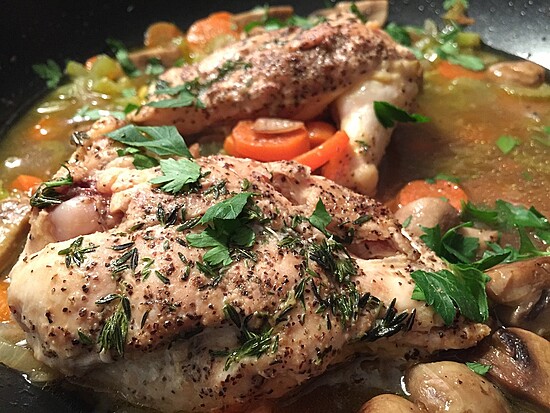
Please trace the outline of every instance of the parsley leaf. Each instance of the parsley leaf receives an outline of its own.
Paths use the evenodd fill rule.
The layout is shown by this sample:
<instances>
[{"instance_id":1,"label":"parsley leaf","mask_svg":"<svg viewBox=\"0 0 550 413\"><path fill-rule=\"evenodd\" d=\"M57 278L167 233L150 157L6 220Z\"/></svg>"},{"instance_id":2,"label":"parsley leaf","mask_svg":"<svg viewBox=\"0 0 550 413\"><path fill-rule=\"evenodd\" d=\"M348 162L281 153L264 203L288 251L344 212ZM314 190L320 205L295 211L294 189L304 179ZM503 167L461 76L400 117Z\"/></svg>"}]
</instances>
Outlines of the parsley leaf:
<instances>
[{"instance_id":1,"label":"parsley leaf","mask_svg":"<svg viewBox=\"0 0 550 413\"><path fill-rule=\"evenodd\" d=\"M316 205L316 207L312 215L308 219L311 225L316 228L328 237L327 229L326 231L326 226L331 222L332 218L328 213L321 199L319 199Z\"/></svg>"},{"instance_id":2,"label":"parsley leaf","mask_svg":"<svg viewBox=\"0 0 550 413\"><path fill-rule=\"evenodd\" d=\"M107 43L110 48L115 55L115 57L121 66L124 72L130 77L136 77L142 74L140 70L136 67L129 57L128 51L122 42L114 39L107 39Z\"/></svg>"},{"instance_id":3,"label":"parsley leaf","mask_svg":"<svg viewBox=\"0 0 550 413\"><path fill-rule=\"evenodd\" d=\"M150 180L150 183L160 186L160 189L167 193L176 194L181 192L185 189L187 185L197 183L201 176L201 169L199 165L192 161L185 158L177 160L170 158L169 159L161 160L160 165L163 175Z\"/></svg>"},{"instance_id":4,"label":"parsley leaf","mask_svg":"<svg viewBox=\"0 0 550 413\"><path fill-rule=\"evenodd\" d=\"M412 44L411 38L406 29L392 22L385 27L385 31L397 42L405 46L411 46Z\"/></svg>"},{"instance_id":5,"label":"parsley leaf","mask_svg":"<svg viewBox=\"0 0 550 413\"><path fill-rule=\"evenodd\" d=\"M174 126L140 127L130 124L107 134L108 137L116 141L132 147L140 148L144 148L160 156L184 156L188 158L193 158L187 147L183 138Z\"/></svg>"},{"instance_id":6,"label":"parsley leaf","mask_svg":"<svg viewBox=\"0 0 550 413\"><path fill-rule=\"evenodd\" d=\"M32 66L34 72L38 74L39 77L45 80L48 88L52 89L56 87L59 83L63 76L63 74L58 64L52 59L48 59L45 64L36 64Z\"/></svg>"},{"instance_id":7,"label":"parsley leaf","mask_svg":"<svg viewBox=\"0 0 550 413\"><path fill-rule=\"evenodd\" d=\"M475 373L479 375L483 376L489 372L489 371L492 367L492 365L486 365L481 363L475 362L465 362L466 366Z\"/></svg>"},{"instance_id":8,"label":"parsley leaf","mask_svg":"<svg viewBox=\"0 0 550 413\"><path fill-rule=\"evenodd\" d=\"M432 228L422 228L425 233L419 237L426 243L426 245L439 256L452 263L471 263L475 258L477 250L479 247L479 240L474 237L465 237L458 233L459 228L472 226L472 222L466 222L450 229L442 236L439 224Z\"/></svg>"},{"instance_id":9,"label":"parsley leaf","mask_svg":"<svg viewBox=\"0 0 550 413\"><path fill-rule=\"evenodd\" d=\"M433 307L435 312L441 316L447 326L452 324L456 316L457 309L465 318L478 322L484 322L488 317L488 305L485 287L490 278L478 269L464 265L451 265L452 272L448 270L442 270L435 272L429 272L421 270L414 271L411 275L416 284L412 295L412 299L424 301L429 305Z\"/></svg>"},{"instance_id":10,"label":"parsley leaf","mask_svg":"<svg viewBox=\"0 0 550 413\"><path fill-rule=\"evenodd\" d=\"M421 123L428 122L430 119L424 116L417 114L409 114L404 110L384 101L374 101L374 108L375 114L380 123L386 128L389 128L395 126L395 122L404 122Z\"/></svg>"},{"instance_id":11,"label":"parsley leaf","mask_svg":"<svg viewBox=\"0 0 550 413\"><path fill-rule=\"evenodd\" d=\"M360 11L355 2L351 2L353 3L350 6L350 10L362 23L366 23L368 20L366 16Z\"/></svg>"},{"instance_id":12,"label":"parsley leaf","mask_svg":"<svg viewBox=\"0 0 550 413\"><path fill-rule=\"evenodd\" d=\"M145 69L145 74L153 76L157 76L161 74L165 71L165 68L162 63L160 59L156 58L150 58L147 65Z\"/></svg>"},{"instance_id":13,"label":"parsley leaf","mask_svg":"<svg viewBox=\"0 0 550 413\"><path fill-rule=\"evenodd\" d=\"M515 137L507 135L502 135L497 139L496 144L496 145L501 151L505 155L511 152L515 147L519 145L519 140Z\"/></svg>"},{"instance_id":14,"label":"parsley leaf","mask_svg":"<svg viewBox=\"0 0 550 413\"><path fill-rule=\"evenodd\" d=\"M215 219L224 220L236 219L243 210L247 203L249 198L254 194L250 192L243 192L214 205L207 210L199 222L201 224L205 224L211 222Z\"/></svg>"}]
</instances>

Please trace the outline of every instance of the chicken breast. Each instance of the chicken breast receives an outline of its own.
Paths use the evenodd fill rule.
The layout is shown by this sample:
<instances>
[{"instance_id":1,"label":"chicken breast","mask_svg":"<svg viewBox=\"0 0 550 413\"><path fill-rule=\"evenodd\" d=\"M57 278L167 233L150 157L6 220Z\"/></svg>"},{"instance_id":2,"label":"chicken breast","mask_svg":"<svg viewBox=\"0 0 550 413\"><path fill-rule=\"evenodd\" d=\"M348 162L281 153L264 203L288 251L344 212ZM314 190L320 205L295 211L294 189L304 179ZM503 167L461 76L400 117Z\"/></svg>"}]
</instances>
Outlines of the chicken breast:
<instances>
[{"instance_id":1,"label":"chicken breast","mask_svg":"<svg viewBox=\"0 0 550 413\"><path fill-rule=\"evenodd\" d=\"M439 270L445 265L417 239L410 239L387 209L373 200L310 173L309 169L292 162L261 163L223 156L200 158L193 163L200 168L200 178L188 190L170 194L149 181L162 175L158 167L136 171L129 156L117 157L118 144L103 136L94 136L84 143L68 164L74 182L67 185L63 202L33 214L30 244L10 274L9 303L14 319L23 327L36 357L82 384L116 393L132 402L168 412L182 411L197 412L242 407L259 399L279 397L356 353L376 350L380 357L395 357L395 353L423 354L442 349L455 349L473 346L490 332L487 326L458 318L448 329L425 302L410 300L414 284L409 274L416 269ZM100 217L117 217L97 231L72 236L40 230L37 226L46 227L58 210L71 201L70 195L93 198ZM223 262L212 264L221 255Z\"/></svg>"}]
</instances>

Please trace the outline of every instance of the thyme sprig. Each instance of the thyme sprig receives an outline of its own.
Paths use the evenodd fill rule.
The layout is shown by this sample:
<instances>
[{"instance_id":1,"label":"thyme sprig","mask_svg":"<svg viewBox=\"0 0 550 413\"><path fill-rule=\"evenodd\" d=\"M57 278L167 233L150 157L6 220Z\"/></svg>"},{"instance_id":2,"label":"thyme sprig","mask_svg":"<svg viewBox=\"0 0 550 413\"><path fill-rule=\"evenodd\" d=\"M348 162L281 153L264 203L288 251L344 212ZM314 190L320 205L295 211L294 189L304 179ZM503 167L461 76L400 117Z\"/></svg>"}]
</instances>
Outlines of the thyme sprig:
<instances>
[{"instance_id":1,"label":"thyme sprig","mask_svg":"<svg viewBox=\"0 0 550 413\"><path fill-rule=\"evenodd\" d=\"M395 309L396 298L394 298L387 309L384 316L376 319L373 327L360 338L364 341L372 342L383 337L390 337L401 331L408 331L412 328L416 315L416 308L410 313L404 311L398 314L396 308Z\"/></svg>"},{"instance_id":2,"label":"thyme sprig","mask_svg":"<svg viewBox=\"0 0 550 413\"><path fill-rule=\"evenodd\" d=\"M73 184L73 178L68 168L64 164L63 166L67 171L67 175L63 178L48 181L41 184L37 189L35 193L30 200L30 205L41 209L60 204L64 201L65 196L56 190L56 188L69 187Z\"/></svg>"},{"instance_id":3,"label":"thyme sprig","mask_svg":"<svg viewBox=\"0 0 550 413\"><path fill-rule=\"evenodd\" d=\"M100 352L113 349L117 351L118 355L122 356L124 353L124 347L128 330L128 325L131 319L131 311L129 299L125 296L121 294L110 294L99 299L95 303L99 305L105 305L118 300L118 303L113 313L105 322L98 337L97 341L100 346Z\"/></svg>"},{"instance_id":4,"label":"thyme sprig","mask_svg":"<svg viewBox=\"0 0 550 413\"><path fill-rule=\"evenodd\" d=\"M83 263L85 258L84 255L93 252L99 247L90 243L88 247L82 247L84 237L79 237L70 244L68 248L63 249L58 252L58 255L65 255L65 264L68 269L73 264L79 267Z\"/></svg>"}]
</instances>

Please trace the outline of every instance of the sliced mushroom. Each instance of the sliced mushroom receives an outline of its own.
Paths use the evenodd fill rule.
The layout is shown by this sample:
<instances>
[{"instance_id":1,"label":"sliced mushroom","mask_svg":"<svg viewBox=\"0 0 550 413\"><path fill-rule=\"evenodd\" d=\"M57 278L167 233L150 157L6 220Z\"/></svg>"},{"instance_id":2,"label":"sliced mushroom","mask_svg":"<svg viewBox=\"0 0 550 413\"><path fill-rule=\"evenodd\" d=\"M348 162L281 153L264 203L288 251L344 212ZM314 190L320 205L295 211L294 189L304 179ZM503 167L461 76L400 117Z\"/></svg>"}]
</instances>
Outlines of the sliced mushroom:
<instances>
[{"instance_id":1,"label":"sliced mushroom","mask_svg":"<svg viewBox=\"0 0 550 413\"><path fill-rule=\"evenodd\" d=\"M323 16L327 17L339 12L350 12L353 4L356 6L358 11L370 22L375 22L382 26L385 24L388 16L388 0L364 0L355 2L349 1L341 1L335 4L333 8L322 9L315 12L311 15L318 16Z\"/></svg>"},{"instance_id":2,"label":"sliced mushroom","mask_svg":"<svg viewBox=\"0 0 550 413\"><path fill-rule=\"evenodd\" d=\"M460 413L503 413L511 411L508 403L500 391L488 380L472 371L464 364L448 361L431 363L419 364L406 371L405 379L407 388L410 393L410 399L423 409L431 413L441 412Z\"/></svg>"},{"instance_id":3,"label":"sliced mushroom","mask_svg":"<svg viewBox=\"0 0 550 413\"><path fill-rule=\"evenodd\" d=\"M413 403L402 397L391 394L383 394L373 398L361 406L361 407L358 413L385 413L389 412L394 413L421 413L422 411Z\"/></svg>"},{"instance_id":4,"label":"sliced mushroom","mask_svg":"<svg viewBox=\"0 0 550 413\"><path fill-rule=\"evenodd\" d=\"M165 67L172 67L178 59L182 57L182 52L179 46L175 44L166 44L166 45L143 49L141 50L129 53L129 57L136 67L142 70L146 68L151 59L159 59Z\"/></svg>"},{"instance_id":5,"label":"sliced mushroom","mask_svg":"<svg viewBox=\"0 0 550 413\"><path fill-rule=\"evenodd\" d=\"M522 327L543 336L550 336L550 257L538 257L536 258L497 266L487 272L491 279L487 286L487 292L490 299L497 304L495 310L500 319L505 325Z\"/></svg>"},{"instance_id":6,"label":"sliced mushroom","mask_svg":"<svg viewBox=\"0 0 550 413\"><path fill-rule=\"evenodd\" d=\"M425 197L412 202L399 209L395 214L400 223L403 224L407 221L409 221L406 227L407 232L417 236L421 236L424 232L421 227L431 228L439 225L442 231L445 232L450 228L459 224L459 212L447 202L439 198L433 197Z\"/></svg>"},{"instance_id":7,"label":"sliced mushroom","mask_svg":"<svg viewBox=\"0 0 550 413\"><path fill-rule=\"evenodd\" d=\"M20 196L6 199L0 202L0 271L3 271L13 264L22 249L25 238L29 228L30 207L28 197L22 195Z\"/></svg>"},{"instance_id":8,"label":"sliced mushroom","mask_svg":"<svg viewBox=\"0 0 550 413\"><path fill-rule=\"evenodd\" d=\"M544 82L545 74L544 68L534 63L527 61L507 61L494 64L489 67L486 72L489 79L496 83L514 86L518 86L531 87L535 88L540 86Z\"/></svg>"},{"instance_id":9,"label":"sliced mushroom","mask_svg":"<svg viewBox=\"0 0 550 413\"><path fill-rule=\"evenodd\" d=\"M530 401L550 410L550 342L543 338L529 331L517 328L500 328L491 338L491 345L479 359L479 361L492 366L488 373L489 377L501 387L517 397Z\"/></svg>"},{"instance_id":10,"label":"sliced mushroom","mask_svg":"<svg viewBox=\"0 0 550 413\"><path fill-rule=\"evenodd\" d=\"M232 18L233 22L238 26L240 30L243 30L248 24L261 21L267 17L270 18L274 18L282 20L285 20L294 14L294 10L292 6L275 6L270 8L257 7L248 11L234 15Z\"/></svg>"}]
</instances>

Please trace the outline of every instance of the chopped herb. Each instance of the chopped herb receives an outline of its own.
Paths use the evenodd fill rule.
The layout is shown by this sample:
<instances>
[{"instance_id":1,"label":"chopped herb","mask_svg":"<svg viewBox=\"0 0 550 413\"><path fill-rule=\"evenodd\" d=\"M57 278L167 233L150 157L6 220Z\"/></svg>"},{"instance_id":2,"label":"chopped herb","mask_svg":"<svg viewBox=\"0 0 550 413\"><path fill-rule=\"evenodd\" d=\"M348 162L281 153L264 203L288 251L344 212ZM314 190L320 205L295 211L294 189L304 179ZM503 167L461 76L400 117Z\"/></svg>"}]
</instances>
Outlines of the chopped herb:
<instances>
[{"instance_id":1,"label":"chopped herb","mask_svg":"<svg viewBox=\"0 0 550 413\"><path fill-rule=\"evenodd\" d=\"M58 255L65 255L65 264L68 269L73 263L78 267L84 262L84 255L91 252L95 251L98 247L92 243L87 247L83 248L82 245L84 238L81 236L71 243L69 247L61 250L58 253Z\"/></svg>"},{"instance_id":2,"label":"chopped herb","mask_svg":"<svg viewBox=\"0 0 550 413\"><path fill-rule=\"evenodd\" d=\"M141 320L140 327L142 329L143 329L145 325L149 315L150 311L151 310L146 310L143 315Z\"/></svg>"},{"instance_id":3,"label":"chopped herb","mask_svg":"<svg viewBox=\"0 0 550 413\"><path fill-rule=\"evenodd\" d=\"M55 188L70 187L73 183L73 179L68 168L63 166L67 171L67 175L63 178L53 180L40 184L35 193L30 200L30 205L41 209L49 207L53 205L57 205L62 203L65 197L62 193L58 192Z\"/></svg>"},{"instance_id":4,"label":"chopped herb","mask_svg":"<svg viewBox=\"0 0 550 413\"><path fill-rule=\"evenodd\" d=\"M141 71L136 67L129 57L128 51L122 42L114 39L107 39L107 43L110 48L115 55L115 57L121 66L124 72L130 77L136 77L141 75Z\"/></svg>"},{"instance_id":5,"label":"chopped herb","mask_svg":"<svg viewBox=\"0 0 550 413\"><path fill-rule=\"evenodd\" d=\"M417 114L410 114L403 110L384 101L374 101L374 108L375 114L380 123L386 128L394 127L396 122L401 122L424 123L429 121L430 119L424 116Z\"/></svg>"},{"instance_id":6,"label":"chopped herb","mask_svg":"<svg viewBox=\"0 0 550 413\"><path fill-rule=\"evenodd\" d=\"M432 228L422 228L425 233L419 237L439 256L452 263L470 263L475 259L476 253L479 247L479 240L474 237L464 237L457 231L463 227L470 227L473 225L469 222L466 222L450 229L442 236L439 224Z\"/></svg>"},{"instance_id":7,"label":"chopped herb","mask_svg":"<svg viewBox=\"0 0 550 413\"><path fill-rule=\"evenodd\" d=\"M503 135L498 138L496 142L496 146L500 149L503 154L509 154L514 148L520 144L519 140L515 137L507 135Z\"/></svg>"},{"instance_id":8,"label":"chopped herb","mask_svg":"<svg viewBox=\"0 0 550 413\"><path fill-rule=\"evenodd\" d=\"M116 251L122 251L127 249L133 247L135 243L133 242L127 242L127 243L116 245L110 248L113 250Z\"/></svg>"},{"instance_id":9,"label":"chopped herb","mask_svg":"<svg viewBox=\"0 0 550 413\"><path fill-rule=\"evenodd\" d=\"M483 376L489 372L489 371L492 367L492 365L488 365L476 362L465 362L466 366L475 373L479 375Z\"/></svg>"},{"instance_id":10,"label":"chopped herb","mask_svg":"<svg viewBox=\"0 0 550 413\"><path fill-rule=\"evenodd\" d=\"M410 224L412 219L412 215L409 215L405 220L402 225L404 229L405 228L408 228Z\"/></svg>"},{"instance_id":11,"label":"chopped herb","mask_svg":"<svg viewBox=\"0 0 550 413\"><path fill-rule=\"evenodd\" d=\"M170 280L161 273L160 271L156 270L155 269L155 274L160 281L165 284L170 284Z\"/></svg>"},{"instance_id":12,"label":"chopped herb","mask_svg":"<svg viewBox=\"0 0 550 413\"><path fill-rule=\"evenodd\" d=\"M140 273L141 273L141 280L144 281L149 277L151 272L151 268L154 263L154 259L150 258L147 257L142 260L144 264L144 265Z\"/></svg>"},{"instance_id":13,"label":"chopped herb","mask_svg":"<svg viewBox=\"0 0 550 413\"><path fill-rule=\"evenodd\" d=\"M251 22L244 26L244 30L247 34L256 27L262 27L264 30L269 31L277 30L288 27L298 27L307 30L327 20L323 17L311 18L307 18L297 15L293 15L285 20L277 19L279 18L269 17L267 8L264 8L265 12L263 18L259 21Z\"/></svg>"},{"instance_id":14,"label":"chopped herb","mask_svg":"<svg viewBox=\"0 0 550 413\"><path fill-rule=\"evenodd\" d=\"M128 329L128 325L131 319L131 312L130 303L127 297L119 294L110 294L94 302L99 305L107 304L115 300L119 300L119 301L113 313L105 322L98 337L97 341L100 346L100 351L114 349L121 357L124 353L124 348Z\"/></svg>"},{"instance_id":15,"label":"chopped herb","mask_svg":"<svg viewBox=\"0 0 550 413\"><path fill-rule=\"evenodd\" d=\"M124 120L126 116L125 112L97 109L92 109L87 105L82 107L77 111L75 115L71 120L75 122L94 121L106 116L112 116L118 119Z\"/></svg>"},{"instance_id":16,"label":"chopped herb","mask_svg":"<svg viewBox=\"0 0 550 413\"><path fill-rule=\"evenodd\" d=\"M328 233L325 227L331 222L332 218L328 213L320 197L317 203L316 207L312 215L308 219L311 225L316 228L328 237Z\"/></svg>"},{"instance_id":17,"label":"chopped herb","mask_svg":"<svg viewBox=\"0 0 550 413\"><path fill-rule=\"evenodd\" d=\"M456 177L442 173L440 173L433 177L434 178L428 178L424 180L428 183L432 184L436 182L438 180L445 180L453 183L457 183L457 185L460 181L460 179Z\"/></svg>"},{"instance_id":18,"label":"chopped herb","mask_svg":"<svg viewBox=\"0 0 550 413\"><path fill-rule=\"evenodd\" d=\"M174 126L140 127L133 125L128 125L107 134L108 137L116 141L135 148L143 148L159 156L183 156L189 158L193 158L187 147L183 138Z\"/></svg>"},{"instance_id":19,"label":"chopped herb","mask_svg":"<svg viewBox=\"0 0 550 413\"><path fill-rule=\"evenodd\" d=\"M228 192L226 186L227 182L226 180L222 180L212 185L206 190L204 191L204 195L212 194L214 195L214 199L218 199L220 195L226 195Z\"/></svg>"},{"instance_id":20,"label":"chopped herb","mask_svg":"<svg viewBox=\"0 0 550 413\"><path fill-rule=\"evenodd\" d=\"M458 311L466 318L476 322L484 322L488 317L488 306L485 285L491 279L478 269L466 265L450 264L451 271L443 270L435 272L427 272L419 269L410 274L416 284L412 295L412 299L424 301L429 305L433 307L435 312L441 316L447 326L452 324Z\"/></svg>"},{"instance_id":21,"label":"chopped herb","mask_svg":"<svg viewBox=\"0 0 550 413\"><path fill-rule=\"evenodd\" d=\"M45 80L48 88L52 89L57 87L63 76L61 69L57 63L53 59L48 59L45 64L36 64L32 66L34 72L38 74L39 77Z\"/></svg>"},{"instance_id":22,"label":"chopped herb","mask_svg":"<svg viewBox=\"0 0 550 413\"><path fill-rule=\"evenodd\" d=\"M83 345L92 345L93 343L92 339L87 335L84 333L79 329L77 333L80 341Z\"/></svg>"},{"instance_id":23,"label":"chopped herb","mask_svg":"<svg viewBox=\"0 0 550 413\"><path fill-rule=\"evenodd\" d=\"M164 73L165 69L160 59L156 58L150 58L147 65L145 69L145 74L153 76L157 76L163 73Z\"/></svg>"},{"instance_id":24,"label":"chopped herb","mask_svg":"<svg viewBox=\"0 0 550 413\"><path fill-rule=\"evenodd\" d=\"M241 183L241 187L242 191L247 191L250 187L250 181L247 179L245 177Z\"/></svg>"},{"instance_id":25,"label":"chopped herb","mask_svg":"<svg viewBox=\"0 0 550 413\"><path fill-rule=\"evenodd\" d=\"M123 111L126 115L134 111L139 109L141 107L135 104L130 103L128 104L127 104Z\"/></svg>"},{"instance_id":26,"label":"chopped herb","mask_svg":"<svg viewBox=\"0 0 550 413\"><path fill-rule=\"evenodd\" d=\"M362 225L362 224L372 220L372 216L367 214L363 215L362 215L355 220L353 222L354 225Z\"/></svg>"},{"instance_id":27,"label":"chopped herb","mask_svg":"<svg viewBox=\"0 0 550 413\"><path fill-rule=\"evenodd\" d=\"M150 180L150 184L159 185L162 191L173 194L177 194L189 189L189 185L197 183L201 176L201 169L198 164L188 159L184 158L177 160L171 158L161 160L160 163L161 170L163 175Z\"/></svg>"},{"instance_id":28,"label":"chopped herb","mask_svg":"<svg viewBox=\"0 0 550 413\"><path fill-rule=\"evenodd\" d=\"M222 220L228 220L235 219L240 215L247 203L250 197L254 195L252 192L243 192L214 205L207 210L201 219L199 223L204 224L211 222L215 219Z\"/></svg>"},{"instance_id":29,"label":"chopped herb","mask_svg":"<svg viewBox=\"0 0 550 413\"><path fill-rule=\"evenodd\" d=\"M179 227L178 225L177 231L182 231L193 228L194 227L198 225L201 219L201 217L195 217L193 218L192 218L183 222L182 223Z\"/></svg>"},{"instance_id":30,"label":"chopped herb","mask_svg":"<svg viewBox=\"0 0 550 413\"><path fill-rule=\"evenodd\" d=\"M385 27L385 31L397 42L405 46L411 46L412 43L411 38L406 29L392 22Z\"/></svg>"},{"instance_id":31,"label":"chopped herb","mask_svg":"<svg viewBox=\"0 0 550 413\"><path fill-rule=\"evenodd\" d=\"M115 275L120 273L128 269L134 271L137 267L139 260L139 254L137 248L133 248L128 250L118 258L112 261L110 266L112 274Z\"/></svg>"},{"instance_id":32,"label":"chopped herb","mask_svg":"<svg viewBox=\"0 0 550 413\"><path fill-rule=\"evenodd\" d=\"M373 327L360 338L364 341L372 342L384 337L390 337L401 331L408 331L412 327L416 314L416 310L414 310L409 314L406 310L399 314L395 308L396 299L394 298L387 309L383 318L377 318L374 323Z\"/></svg>"},{"instance_id":33,"label":"chopped herb","mask_svg":"<svg viewBox=\"0 0 550 413\"><path fill-rule=\"evenodd\" d=\"M321 241L321 243L313 243L310 245L309 258L320 266L326 273L332 277L339 283L347 283L352 276L356 275L357 271L356 265L353 260L349 255L346 249L339 243L330 239Z\"/></svg>"},{"instance_id":34,"label":"chopped herb","mask_svg":"<svg viewBox=\"0 0 550 413\"><path fill-rule=\"evenodd\" d=\"M355 2L351 2L353 3L350 6L350 10L362 23L366 23L368 20L368 18L360 11Z\"/></svg>"}]
</instances>

